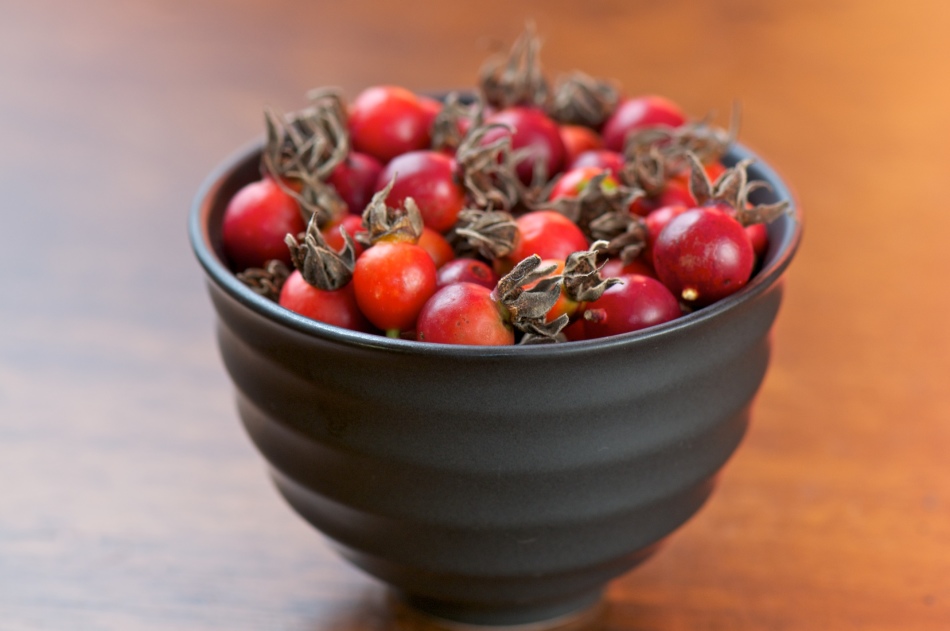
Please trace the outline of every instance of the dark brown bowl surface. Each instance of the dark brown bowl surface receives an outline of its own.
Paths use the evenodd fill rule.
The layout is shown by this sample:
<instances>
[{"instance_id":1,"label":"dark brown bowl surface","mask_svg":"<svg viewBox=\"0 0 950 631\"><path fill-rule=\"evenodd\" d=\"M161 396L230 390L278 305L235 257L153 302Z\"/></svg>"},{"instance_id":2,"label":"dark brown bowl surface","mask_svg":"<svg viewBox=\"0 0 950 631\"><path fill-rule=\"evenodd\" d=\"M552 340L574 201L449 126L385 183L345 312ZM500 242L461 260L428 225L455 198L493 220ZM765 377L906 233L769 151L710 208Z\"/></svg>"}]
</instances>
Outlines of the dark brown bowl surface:
<instances>
[{"instance_id":1,"label":"dark brown bowl surface","mask_svg":"<svg viewBox=\"0 0 950 631\"><path fill-rule=\"evenodd\" d=\"M553 619L595 603L607 582L636 565L700 508L713 489L717 473L737 447L748 425L751 404L765 374L769 356L769 333L782 297L781 277L802 238L799 209L769 225L770 246L761 269L745 288L726 299L674 321L639 332L589 341L522 347L473 347L430 344L346 331L298 316L246 289L224 265L219 227L227 200L242 185L258 177L259 144L232 157L209 177L196 199L189 222L193 248L205 272L218 319L218 339L224 363L236 387L240 418L269 465L278 489L296 511L334 542L345 557L390 585L414 606L446 619L483 624L513 624ZM768 166L757 160L749 176L769 182L773 192L759 191L762 201L792 198L790 191ZM739 145L728 155L731 162L754 155Z\"/></svg>"}]
</instances>

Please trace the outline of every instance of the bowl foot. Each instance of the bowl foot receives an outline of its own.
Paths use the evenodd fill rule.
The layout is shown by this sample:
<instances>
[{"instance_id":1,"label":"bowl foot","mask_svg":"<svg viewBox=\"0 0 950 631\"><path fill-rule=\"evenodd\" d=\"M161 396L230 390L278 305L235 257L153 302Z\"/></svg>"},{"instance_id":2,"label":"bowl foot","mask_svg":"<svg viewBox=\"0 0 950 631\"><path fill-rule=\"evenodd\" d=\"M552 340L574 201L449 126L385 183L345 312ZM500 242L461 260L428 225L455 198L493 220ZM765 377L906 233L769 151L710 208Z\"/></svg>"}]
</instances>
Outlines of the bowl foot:
<instances>
[{"instance_id":1,"label":"bowl foot","mask_svg":"<svg viewBox=\"0 0 950 631\"><path fill-rule=\"evenodd\" d=\"M457 604L406 595L397 598L394 607L400 631L474 631L489 629L496 631L589 631L597 627L605 608L602 589L577 597L555 603L502 606L485 606Z\"/></svg>"}]
</instances>

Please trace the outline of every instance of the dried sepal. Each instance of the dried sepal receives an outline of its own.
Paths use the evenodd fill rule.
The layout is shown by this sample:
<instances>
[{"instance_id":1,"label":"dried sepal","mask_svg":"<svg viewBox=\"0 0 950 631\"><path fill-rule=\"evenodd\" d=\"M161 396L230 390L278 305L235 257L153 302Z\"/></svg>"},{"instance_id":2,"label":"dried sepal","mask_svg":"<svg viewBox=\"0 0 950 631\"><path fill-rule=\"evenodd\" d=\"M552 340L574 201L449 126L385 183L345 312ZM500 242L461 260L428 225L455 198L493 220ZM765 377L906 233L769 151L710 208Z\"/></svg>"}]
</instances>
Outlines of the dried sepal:
<instances>
[{"instance_id":1,"label":"dried sepal","mask_svg":"<svg viewBox=\"0 0 950 631\"><path fill-rule=\"evenodd\" d=\"M619 101L619 91L614 83L595 78L580 71L576 71L558 78L547 109L549 115L559 123L581 125L598 129L614 111Z\"/></svg>"},{"instance_id":2,"label":"dried sepal","mask_svg":"<svg viewBox=\"0 0 950 631\"><path fill-rule=\"evenodd\" d=\"M607 170L593 176L576 197L561 197L553 202L548 202L547 206L554 209L573 221L591 241L602 239L610 239L626 230L626 225L634 220L629 211L630 205L645 193L640 189L629 187L607 178L611 177Z\"/></svg>"},{"instance_id":3,"label":"dried sepal","mask_svg":"<svg viewBox=\"0 0 950 631\"><path fill-rule=\"evenodd\" d=\"M350 146L343 105L337 92L333 90L322 90L311 94L312 106L285 117L270 109L265 110L266 141L261 160L263 171L271 176L300 206L304 219L309 222L311 216L316 215L321 227L347 213L347 207L335 189L324 181L330 174L348 155Z\"/></svg>"},{"instance_id":4,"label":"dried sepal","mask_svg":"<svg viewBox=\"0 0 950 631\"><path fill-rule=\"evenodd\" d=\"M674 127L663 125L647 127L631 134L625 139L624 150L625 155L645 145L653 145L659 147L667 157L681 157L687 152L692 152L704 162L710 162L721 158L736 140L739 126L739 106L735 105L729 127L725 129L714 124L712 115Z\"/></svg>"},{"instance_id":5,"label":"dried sepal","mask_svg":"<svg viewBox=\"0 0 950 631\"><path fill-rule=\"evenodd\" d=\"M472 209L464 209L460 212L456 225L447 237L458 257L469 257L476 255L490 261L504 257L514 249L514 243L517 236L517 225L511 213L503 211Z\"/></svg>"},{"instance_id":6,"label":"dried sepal","mask_svg":"<svg viewBox=\"0 0 950 631\"><path fill-rule=\"evenodd\" d=\"M518 345L529 345L562 342L567 340L562 331L570 322L569 318L567 314L562 314L557 318L549 322L545 321L527 323L520 329L523 334Z\"/></svg>"},{"instance_id":7,"label":"dried sepal","mask_svg":"<svg viewBox=\"0 0 950 631\"><path fill-rule=\"evenodd\" d=\"M438 151L446 151L457 152L466 136L462 131L463 126L467 125L469 130L482 126L484 118L484 105L480 99L476 99L474 103L464 103L458 92L451 92L445 97L442 107L432 123L431 132L431 149Z\"/></svg>"},{"instance_id":8,"label":"dried sepal","mask_svg":"<svg viewBox=\"0 0 950 631\"><path fill-rule=\"evenodd\" d=\"M529 22L525 30L514 43L507 58L492 57L484 63L480 71L479 87L483 100L488 104L499 109L520 105L529 105L544 106L547 101L549 93L549 85L542 73L539 59L540 43L533 24Z\"/></svg>"},{"instance_id":9,"label":"dried sepal","mask_svg":"<svg viewBox=\"0 0 950 631\"><path fill-rule=\"evenodd\" d=\"M346 285L351 280L356 257L354 242L347 231L341 228L344 244L340 251L335 251L328 245L320 231L315 215L309 222L302 244L294 235L288 234L284 239L290 251L292 262L305 281L316 288L326 291L334 291Z\"/></svg>"},{"instance_id":10,"label":"dried sepal","mask_svg":"<svg viewBox=\"0 0 950 631\"><path fill-rule=\"evenodd\" d=\"M357 234L357 239L367 246L383 240L417 242L421 235L424 227L422 215L415 201L410 196L404 199L402 207L391 207L385 202L391 191L397 176L395 174L384 188L375 193L362 215L362 224L366 232Z\"/></svg>"},{"instance_id":11,"label":"dried sepal","mask_svg":"<svg viewBox=\"0 0 950 631\"><path fill-rule=\"evenodd\" d=\"M531 181L526 185L522 183L520 179L516 179L516 184L519 190L519 209L523 212L534 210L546 205L559 177L557 175L550 179L545 160L536 160L533 165ZM525 147L512 152L512 163L516 165L531 156L531 148Z\"/></svg>"},{"instance_id":12,"label":"dried sepal","mask_svg":"<svg viewBox=\"0 0 950 631\"><path fill-rule=\"evenodd\" d=\"M588 250L572 253L566 259L562 273L564 294L574 302L588 302L596 300L601 297L606 289L619 282L620 278L603 278L600 273L602 265L597 262L605 256L608 245L607 241L595 241Z\"/></svg>"},{"instance_id":13,"label":"dried sepal","mask_svg":"<svg viewBox=\"0 0 950 631\"><path fill-rule=\"evenodd\" d=\"M619 258L625 264L629 264L641 254L646 245L648 233L643 219L628 213L627 217L617 214L603 215L591 223L590 231L593 238L608 241L604 251L607 256Z\"/></svg>"},{"instance_id":14,"label":"dried sepal","mask_svg":"<svg viewBox=\"0 0 950 631\"><path fill-rule=\"evenodd\" d=\"M757 223L768 223L789 212L792 206L788 200L763 204L752 204L748 198L755 190L770 189L769 183L762 181L748 181L747 167L755 161L750 158L739 162L719 175L715 182L711 182L699 158L690 153L686 155L691 166L690 183L690 192L699 205L722 203L732 208L738 221L746 226Z\"/></svg>"},{"instance_id":15,"label":"dried sepal","mask_svg":"<svg viewBox=\"0 0 950 631\"><path fill-rule=\"evenodd\" d=\"M291 272L283 261L273 259L266 262L263 268L248 268L235 276L255 293L276 302L279 298L282 287Z\"/></svg>"},{"instance_id":16,"label":"dried sepal","mask_svg":"<svg viewBox=\"0 0 950 631\"><path fill-rule=\"evenodd\" d=\"M771 191L771 187L767 182L756 180L748 183L740 196L742 206L738 209L737 218L744 226L760 223L770 223L791 211L791 203L787 200L770 203L758 204L752 204L748 198L753 191L763 189Z\"/></svg>"},{"instance_id":17,"label":"dried sepal","mask_svg":"<svg viewBox=\"0 0 950 631\"><path fill-rule=\"evenodd\" d=\"M641 190L648 196L657 196L665 189L667 181L667 159L657 145L646 143L634 145L628 149L623 166L619 174L619 178L624 185Z\"/></svg>"},{"instance_id":18,"label":"dried sepal","mask_svg":"<svg viewBox=\"0 0 950 631\"><path fill-rule=\"evenodd\" d=\"M554 341L560 332L569 321L566 315L558 318L551 322L546 321L547 314L557 301L561 293L562 276L552 274L557 268L556 264L541 266L543 260L537 255L532 255L519 262L511 271L500 279L494 291L497 300L509 312L513 326L524 333L528 341L522 339L522 343L537 343L543 341Z\"/></svg>"},{"instance_id":19,"label":"dried sepal","mask_svg":"<svg viewBox=\"0 0 950 631\"><path fill-rule=\"evenodd\" d=\"M471 206L480 209L512 210L519 202L522 190L521 185L516 173L516 156L512 150L511 127L501 124L489 124L472 127L456 151L456 160L461 180ZM484 140L489 133L500 128L506 132L489 141Z\"/></svg>"},{"instance_id":20,"label":"dried sepal","mask_svg":"<svg viewBox=\"0 0 950 631\"><path fill-rule=\"evenodd\" d=\"M627 136L623 150L625 164L632 166L625 169L623 178L627 183L641 185L650 195L661 188L666 180L689 169L690 165L686 157L690 152L706 164L720 160L734 143L738 132L739 109L736 105L728 130L712 125L711 116L676 127L662 125L645 128Z\"/></svg>"},{"instance_id":21,"label":"dried sepal","mask_svg":"<svg viewBox=\"0 0 950 631\"><path fill-rule=\"evenodd\" d=\"M699 205L703 205L715 203L724 203L738 210L742 203L741 196L747 185L747 166L752 163L751 158L741 161L733 167L723 171L715 181L711 181L700 159L694 153L687 153L686 157L691 167L689 183L690 193Z\"/></svg>"}]
</instances>

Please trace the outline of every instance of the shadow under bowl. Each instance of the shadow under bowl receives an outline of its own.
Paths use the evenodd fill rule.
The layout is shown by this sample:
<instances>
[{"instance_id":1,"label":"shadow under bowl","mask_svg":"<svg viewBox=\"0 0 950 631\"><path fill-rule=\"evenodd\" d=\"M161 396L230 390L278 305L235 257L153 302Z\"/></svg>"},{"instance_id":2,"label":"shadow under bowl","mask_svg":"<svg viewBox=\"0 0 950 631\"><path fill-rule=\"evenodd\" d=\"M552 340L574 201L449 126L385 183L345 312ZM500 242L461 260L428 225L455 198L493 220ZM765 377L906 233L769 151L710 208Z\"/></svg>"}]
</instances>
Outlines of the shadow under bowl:
<instances>
[{"instance_id":1,"label":"shadow under bowl","mask_svg":"<svg viewBox=\"0 0 950 631\"><path fill-rule=\"evenodd\" d=\"M733 296L669 323L638 332L590 341L520 347L475 347L428 344L348 331L303 318L250 291L229 271L221 247L221 219L228 200L243 185L259 177L259 143L229 158L207 179L195 201L190 218L190 241L207 277L223 361L235 385L240 417L252 440L268 462L277 488L296 512L327 536L348 560L388 584L411 605L440 618L470 624L509 625L563 619L596 603L607 583L647 558L669 534L695 514L712 492L718 472L740 443L749 422L751 404L766 372L770 351L769 332L780 306L783 275L802 237L799 209L769 225L770 246L761 267L749 284ZM767 165L757 160L748 173L772 185L756 201L793 200L789 189ZM738 145L728 155L730 163L755 155Z\"/></svg>"}]
</instances>

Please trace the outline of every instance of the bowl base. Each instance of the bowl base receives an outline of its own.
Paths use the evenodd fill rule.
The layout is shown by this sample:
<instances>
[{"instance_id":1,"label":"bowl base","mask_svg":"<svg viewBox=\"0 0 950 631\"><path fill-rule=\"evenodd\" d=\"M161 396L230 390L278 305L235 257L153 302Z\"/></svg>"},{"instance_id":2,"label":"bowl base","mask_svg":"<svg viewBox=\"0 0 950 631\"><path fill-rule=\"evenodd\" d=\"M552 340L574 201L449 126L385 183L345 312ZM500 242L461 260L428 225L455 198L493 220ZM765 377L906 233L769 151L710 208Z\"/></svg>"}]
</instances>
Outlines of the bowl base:
<instances>
[{"instance_id":1,"label":"bowl base","mask_svg":"<svg viewBox=\"0 0 950 631\"><path fill-rule=\"evenodd\" d=\"M394 597L393 609L400 631L478 631L482 630L503 631L589 631L597 628L606 607L601 589L579 597L550 604L500 608L459 605L407 595Z\"/></svg>"}]
</instances>

